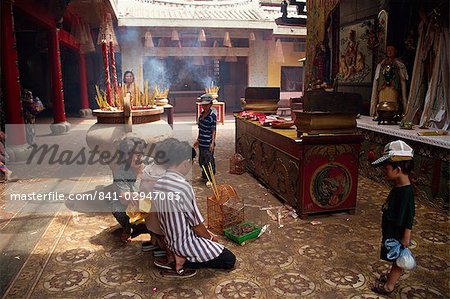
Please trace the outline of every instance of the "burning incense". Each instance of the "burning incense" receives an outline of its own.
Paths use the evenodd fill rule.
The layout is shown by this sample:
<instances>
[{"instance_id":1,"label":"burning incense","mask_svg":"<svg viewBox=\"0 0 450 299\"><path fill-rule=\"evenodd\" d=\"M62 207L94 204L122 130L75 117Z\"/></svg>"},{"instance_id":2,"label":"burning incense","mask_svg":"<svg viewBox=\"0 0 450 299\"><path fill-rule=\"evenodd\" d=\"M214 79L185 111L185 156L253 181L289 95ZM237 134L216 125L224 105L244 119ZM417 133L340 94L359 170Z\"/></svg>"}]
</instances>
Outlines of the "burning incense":
<instances>
[{"instance_id":1,"label":"burning incense","mask_svg":"<svg viewBox=\"0 0 450 299\"><path fill-rule=\"evenodd\" d=\"M158 98L167 98L169 92L169 88L164 89L160 89L158 86L158 85L155 84L155 89L154 87L155 93L155 97Z\"/></svg>"},{"instance_id":2,"label":"burning incense","mask_svg":"<svg viewBox=\"0 0 450 299\"><path fill-rule=\"evenodd\" d=\"M112 105L108 103L106 94L103 90L102 92L97 85L95 86L96 90L96 95L95 99L100 109L105 110L115 110L122 109L124 104L123 100L128 94L131 98L131 105L132 109L151 109L155 103L155 99L156 91L149 91L149 82L145 80L143 91L140 91L136 84L133 84L132 90L128 92L126 91L127 89L125 85L118 86L118 91L115 95ZM168 89L161 91L156 87L159 95L163 95L168 93Z\"/></svg>"},{"instance_id":3,"label":"burning incense","mask_svg":"<svg viewBox=\"0 0 450 299\"><path fill-rule=\"evenodd\" d=\"M149 98L148 89L148 81L146 81L145 84L144 93L145 97L144 101L144 105L148 106L149 102L148 96Z\"/></svg>"},{"instance_id":4,"label":"burning incense","mask_svg":"<svg viewBox=\"0 0 450 299\"><path fill-rule=\"evenodd\" d=\"M218 94L218 92L220 88L221 87L213 85L214 83L214 81L212 81L210 87L205 88L205 92L211 94Z\"/></svg>"},{"instance_id":5,"label":"burning incense","mask_svg":"<svg viewBox=\"0 0 450 299\"><path fill-rule=\"evenodd\" d=\"M95 85L96 91L96 96L95 98L98 105L101 109L106 109L111 110L111 107L105 97L103 93L103 97L102 95L97 85Z\"/></svg>"},{"instance_id":6,"label":"burning incense","mask_svg":"<svg viewBox=\"0 0 450 299\"><path fill-rule=\"evenodd\" d=\"M133 95L131 103L132 103L132 106L136 106L137 104L137 96L138 90L137 92L136 80L133 85Z\"/></svg>"}]
</instances>

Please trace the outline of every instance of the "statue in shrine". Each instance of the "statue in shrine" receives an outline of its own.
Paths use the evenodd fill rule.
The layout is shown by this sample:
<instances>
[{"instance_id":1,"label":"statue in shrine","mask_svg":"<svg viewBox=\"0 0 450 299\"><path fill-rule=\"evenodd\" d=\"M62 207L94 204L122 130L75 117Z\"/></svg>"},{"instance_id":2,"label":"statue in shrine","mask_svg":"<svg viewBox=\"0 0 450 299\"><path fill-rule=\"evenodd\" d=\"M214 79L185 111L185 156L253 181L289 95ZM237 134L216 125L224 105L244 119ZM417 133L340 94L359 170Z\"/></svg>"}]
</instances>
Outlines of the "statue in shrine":
<instances>
[{"instance_id":1,"label":"statue in shrine","mask_svg":"<svg viewBox=\"0 0 450 299\"><path fill-rule=\"evenodd\" d=\"M298 14L306 14L303 11L305 4L305 3L294 1L296 0L282 0L280 5L281 9L280 10L282 14L283 15L279 18L275 19L276 24L281 25L306 25L306 18L292 18L294 17L289 18L288 15L288 5L296 5Z\"/></svg>"},{"instance_id":2,"label":"statue in shrine","mask_svg":"<svg viewBox=\"0 0 450 299\"><path fill-rule=\"evenodd\" d=\"M350 75L354 73L355 73L356 61L359 44L359 43L356 39L356 31L352 29L349 33L349 37L346 48L345 52L346 64L348 68L348 71Z\"/></svg>"},{"instance_id":3,"label":"statue in shrine","mask_svg":"<svg viewBox=\"0 0 450 299\"><path fill-rule=\"evenodd\" d=\"M289 4L294 5L296 5L297 14L300 15L304 14L304 8L306 4L305 2L302 2L294 0L289 0Z\"/></svg>"},{"instance_id":4,"label":"statue in shrine","mask_svg":"<svg viewBox=\"0 0 450 299\"><path fill-rule=\"evenodd\" d=\"M313 61L313 71L314 77L318 82L322 83L326 81L327 56L326 49L325 45L322 43L316 45L315 54Z\"/></svg>"},{"instance_id":5,"label":"statue in shrine","mask_svg":"<svg viewBox=\"0 0 450 299\"><path fill-rule=\"evenodd\" d=\"M287 0L283 0L281 3L281 7L282 19L286 19L287 17L287 12L288 4Z\"/></svg>"},{"instance_id":6,"label":"statue in shrine","mask_svg":"<svg viewBox=\"0 0 450 299\"><path fill-rule=\"evenodd\" d=\"M406 80L408 80L408 74L405 66L401 61L396 58L396 49L393 45L386 48L386 53L387 57L380 62L377 66L375 73L372 91L370 110L370 116L374 117L374 120L383 121L394 121L402 115L406 109L407 100L406 87Z\"/></svg>"}]
</instances>

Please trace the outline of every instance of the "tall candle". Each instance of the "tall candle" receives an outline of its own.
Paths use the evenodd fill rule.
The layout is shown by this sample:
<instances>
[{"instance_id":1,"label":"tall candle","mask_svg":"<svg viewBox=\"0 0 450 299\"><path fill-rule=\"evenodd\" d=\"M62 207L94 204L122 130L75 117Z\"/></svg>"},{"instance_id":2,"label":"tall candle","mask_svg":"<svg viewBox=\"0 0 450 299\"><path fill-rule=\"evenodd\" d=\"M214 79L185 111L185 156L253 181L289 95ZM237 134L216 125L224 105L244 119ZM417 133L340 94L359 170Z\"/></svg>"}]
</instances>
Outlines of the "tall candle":
<instances>
[{"instance_id":1,"label":"tall candle","mask_svg":"<svg viewBox=\"0 0 450 299\"><path fill-rule=\"evenodd\" d=\"M109 43L109 48L111 63L111 68L113 81L114 93L116 99L118 100L119 96L119 89L118 84L116 67L115 60L114 47L112 39Z\"/></svg>"},{"instance_id":2,"label":"tall candle","mask_svg":"<svg viewBox=\"0 0 450 299\"><path fill-rule=\"evenodd\" d=\"M105 83L106 91L107 101L109 105L112 105L112 94L110 76L109 70L108 55L108 47L107 45L105 36L103 34L102 39L102 51L103 59L105 74Z\"/></svg>"}]
</instances>

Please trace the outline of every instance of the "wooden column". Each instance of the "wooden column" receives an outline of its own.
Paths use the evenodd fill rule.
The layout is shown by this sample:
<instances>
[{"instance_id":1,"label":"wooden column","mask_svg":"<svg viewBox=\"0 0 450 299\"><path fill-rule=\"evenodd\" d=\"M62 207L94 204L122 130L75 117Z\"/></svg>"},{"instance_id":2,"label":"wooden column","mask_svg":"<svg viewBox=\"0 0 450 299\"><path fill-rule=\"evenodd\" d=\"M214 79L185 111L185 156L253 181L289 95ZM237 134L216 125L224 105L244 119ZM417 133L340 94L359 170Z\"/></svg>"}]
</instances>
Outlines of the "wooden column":
<instances>
[{"instance_id":1,"label":"wooden column","mask_svg":"<svg viewBox=\"0 0 450 299\"><path fill-rule=\"evenodd\" d=\"M20 95L20 86L18 64L17 59L16 42L14 32L13 7L13 1L3 0L5 1L1 1L1 24L2 28L1 33L1 65L3 73L2 76L2 83L6 101L6 120L7 124L24 124L24 119L23 119ZM25 131L18 126L14 129L14 133L8 135L8 143L12 145L20 145L26 143L25 135Z\"/></svg>"},{"instance_id":2,"label":"wooden column","mask_svg":"<svg viewBox=\"0 0 450 299\"><path fill-rule=\"evenodd\" d=\"M89 109L88 93L87 84L87 76L86 67L85 54L81 52L79 52L79 63L80 89L81 105L81 109Z\"/></svg>"},{"instance_id":3,"label":"wooden column","mask_svg":"<svg viewBox=\"0 0 450 299\"><path fill-rule=\"evenodd\" d=\"M53 111L54 123L64 123L66 120L63 89L62 76L61 62L60 57L60 47L58 33L59 29L54 28L49 31L49 58L51 69L52 78L51 82L52 86L52 95Z\"/></svg>"}]
</instances>

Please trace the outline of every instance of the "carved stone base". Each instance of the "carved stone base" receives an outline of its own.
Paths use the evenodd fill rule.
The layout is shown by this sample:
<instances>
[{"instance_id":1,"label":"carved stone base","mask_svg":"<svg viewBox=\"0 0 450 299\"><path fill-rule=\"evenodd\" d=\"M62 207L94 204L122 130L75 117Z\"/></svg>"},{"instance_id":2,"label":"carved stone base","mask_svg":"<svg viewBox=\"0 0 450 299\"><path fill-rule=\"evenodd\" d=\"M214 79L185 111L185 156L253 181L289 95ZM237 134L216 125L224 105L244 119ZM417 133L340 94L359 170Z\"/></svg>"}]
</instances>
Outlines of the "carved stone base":
<instances>
[{"instance_id":1,"label":"carved stone base","mask_svg":"<svg viewBox=\"0 0 450 299\"><path fill-rule=\"evenodd\" d=\"M70 131L71 125L69 122L62 122L60 123L56 123L50 124L50 128L53 134L55 135L59 135L66 134Z\"/></svg>"},{"instance_id":2,"label":"carved stone base","mask_svg":"<svg viewBox=\"0 0 450 299\"><path fill-rule=\"evenodd\" d=\"M92 110L88 108L86 109L80 109L79 112L80 117L84 118L92 116Z\"/></svg>"}]
</instances>

